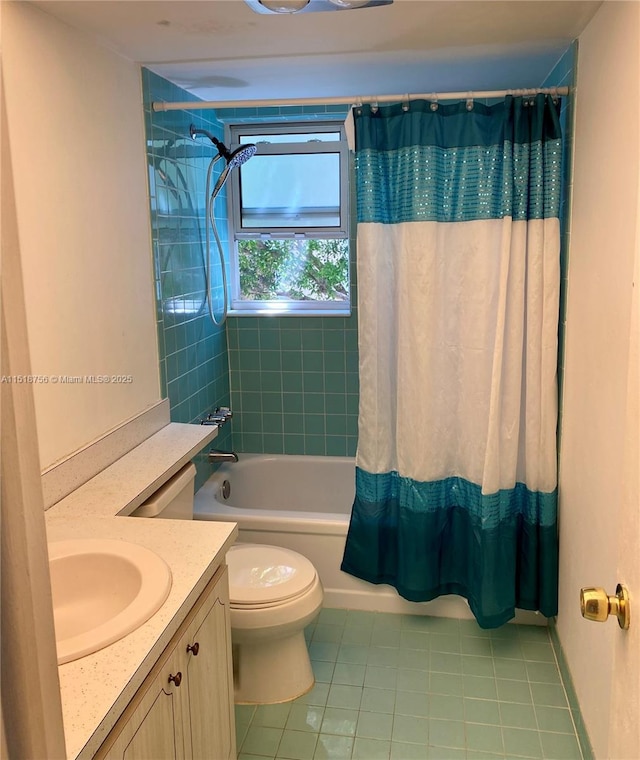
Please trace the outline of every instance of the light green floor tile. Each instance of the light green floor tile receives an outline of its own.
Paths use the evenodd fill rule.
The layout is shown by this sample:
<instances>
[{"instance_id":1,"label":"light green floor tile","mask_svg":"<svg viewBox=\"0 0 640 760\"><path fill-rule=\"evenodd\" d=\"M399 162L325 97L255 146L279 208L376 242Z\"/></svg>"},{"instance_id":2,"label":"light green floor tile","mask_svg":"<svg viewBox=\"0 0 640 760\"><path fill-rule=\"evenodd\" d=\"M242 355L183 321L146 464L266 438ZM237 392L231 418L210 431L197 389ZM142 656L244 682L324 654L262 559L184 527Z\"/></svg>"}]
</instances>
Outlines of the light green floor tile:
<instances>
[{"instance_id":1,"label":"light green floor tile","mask_svg":"<svg viewBox=\"0 0 640 760\"><path fill-rule=\"evenodd\" d=\"M284 704L262 705L258 706L252 721L252 725L257 726L261 726L277 728L284 728L291 708L291 703L282 703Z\"/></svg>"},{"instance_id":2,"label":"light green floor tile","mask_svg":"<svg viewBox=\"0 0 640 760\"><path fill-rule=\"evenodd\" d=\"M356 736L375 739L386 740L390 740L392 732L393 718L392 714L360 712L356 730Z\"/></svg>"},{"instance_id":3,"label":"light green floor tile","mask_svg":"<svg viewBox=\"0 0 640 760\"><path fill-rule=\"evenodd\" d=\"M492 631L481 630L474 621L381 613L324 609L316 624L305 629L317 684L307 695L287 704L236 707L236 729L239 760L522 760L581 760L580 749L565 691L547 630L541 627L508 625ZM582 724L576 707L577 722Z\"/></svg>"},{"instance_id":4,"label":"light green floor tile","mask_svg":"<svg viewBox=\"0 0 640 760\"><path fill-rule=\"evenodd\" d=\"M490 657L480 656L462 655L462 671L464 675L481 676L495 678L493 659Z\"/></svg>"},{"instance_id":5,"label":"light green floor tile","mask_svg":"<svg viewBox=\"0 0 640 760\"><path fill-rule=\"evenodd\" d=\"M429 691L429 673L419 670L399 669L397 675L397 691L413 691L425 693Z\"/></svg>"},{"instance_id":6,"label":"light green floor tile","mask_svg":"<svg viewBox=\"0 0 640 760\"><path fill-rule=\"evenodd\" d=\"M395 689L397 685L397 681L398 673L397 669L378 666L367 665L365 674L364 687L391 689Z\"/></svg>"},{"instance_id":7,"label":"light green floor tile","mask_svg":"<svg viewBox=\"0 0 640 760\"><path fill-rule=\"evenodd\" d=\"M569 709L548 706L537 705L535 709L539 731L544 731L574 734L575 730L571 713Z\"/></svg>"},{"instance_id":8,"label":"light green floor tile","mask_svg":"<svg viewBox=\"0 0 640 760\"><path fill-rule=\"evenodd\" d=\"M365 665L338 662L335 666L332 683L337 684L353 686L361 686L364 684L365 670Z\"/></svg>"},{"instance_id":9,"label":"light green floor tile","mask_svg":"<svg viewBox=\"0 0 640 760\"><path fill-rule=\"evenodd\" d=\"M338 707L348 709L359 709L362 695L362 687L337 684L332 684L329 690L329 694L327 700L327 706L334 707Z\"/></svg>"},{"instance_id":10,"label":"light green floor tile","mask_svg":"<svg viewBox=\"0 0 640 760\"><path fill-rule=\"evenodd\" d=\"M393 722L392 737L393 741L398 742L427 745L429 736L429 719L424 717L396 715Z\"/></svg>"},{"instance_id":11,"label":"light green floor tile","mask_svg":"<svg viewBox=\"0 0 640 760\"><path fill-rule=\"evenodd\" d=\"M462 658L460 654L455 654L447 652L440 652L431 650L430 665L431 672L439 672L453 674L462 674Z\"/></svg>"},{"instance_id":12,"label":"light green floor tile","mask_svg":"<svg viewBox=\"0 0 640 760\"><path fill-rule=\"evenodd\" d=\"M502 754L503 750L503 744L502 731L499 726L474 724L468 724L466 727L466 734L467 748L472 750Z\"/></svg>"},{"instance_id":13,"label":"light green floor tile","mask_svg":"<svg viewBox=\"0 0 640 760\"><path fill-rule=\"evenodd\" d=\"M546 642L538 642L522 641L521 646L524 659L528 661L550 662L555 664L555 657L552 646L550 641Z\"/></svg>"},{"instance_id":14,"label":"light green floor tile","mask_svg":"<svg viewBox=\"0 0 640 760\"><path fill-rule=\"evenodd\" d=\"M496 679L487 677L464 675L463 680L464 697L468 697L490 699L494 700L498 698Z\"/></svg>"},{"instance_id":15,"label":"light green floor tile","mask_svg":"<svg viewBox=\"0 0 640 760\"><path fill-rule=\"evenodd\" d=\"M390 628L374 628L371 639L371 646L394 647L396 648L400 646L401 637L401 633L400 629Z\"/></svg>"},{"instance_id":16,"label":"light green floor tile","mask_svg":"<svg viewBox=\"0 0 640 760\"><path fill-rule=\"evenodd\" d=\"M500 679L496 679L497 687L498 699L503 702L532 703L532 699L530 686L528 682L523 681Z\"/></svg>"},{"instance_id":17,"label":"light green floor tile","mask_svg":"<svg viewBox=\"0 0 640 760\"><path fill-rule=\"evenodd\" d=\"M401 742L391 741L391 760L425 760L428 756L428 747L417 744L412 744ZM464 752L461 759L464 760Z\"/></svg>"},{"instance_id":18,"label":"light green floor tile","mask_svg":"<svg viewBox=\"0 0 640 760\"><path fill-rule=\"evenodd\" d=\"M323 608L320 612L317 623L321 624L342 625L346 623L350 616L348 611L343 609L327 608Z\"/></svg>"},{"instance_id":19,"label":"light green floor tile","mask_svg":"<svg viewBox=\"0 0 640 760\"><path fill-rule=\"evenodd\" d=\"M321 728L321 733L349 736L355 736L359 714L358 710L328 707L325 711L323 722Z\"/></svg>"},{"instance_id":20,"label":"light green floor tile","mask_svg":"<svg viewBox=\"0 0 640 760\"><path fill-rule=\"evenodd\" d=\"M534 730L511 728L503 728L503 736L505 753L509 757L542 758L542 750L540 742L540 736L538 732Z\"/></svg>"},{"instance_id":21,"label":"light green floor tile","mask_svg":"<svg viewBox=\"0 0 640 760\"><path fill-rule=\"evenodd\" d=\"M393 713L395 707L396 691L391 689L382 689L366 687L363 690L360 711L367 711L385 713Z\"/></svg>"},{"instance_id":22,"label":"light green floor tile","mask_svg":"<svg viewBox=\"0 0 640 760\"><path fill-rule=\"evenodd\" d=\"M330 735L321 733L318 738L314 756L314 760L350 760L354 741L352 737Z\"/></svg>"},{"instance_id":23,"label":"light green floor tile","mask_svg":"<svg viewBox=\"0 0 640 760\"><path fill-rule=\"evenodd\" d=\"M429 744L433 746L458 748L465 746L465 724L461 721L451 721L445 720L429 719Z\"/></svg>"},{"instance_id":24,"label":"light green floor tile","mask_svg":"<svg viewBox=\"0 0 640 760\"><path fill-rule=\"evenodd\" d=\"M536 718L536 714L532 705L526 704L509 703L501 702L500 707L501 722L503 726L527 729L537 729L538 726Z\"/></svg>"},{"instance_id":25,"label":"light green floor tile","mask_svg":"<svg viewBox=\"0 0 640 760\"><path fill-rule=\"evenodd\" d=\"M314 732L319 732L323 720L325 708L320 706L297 704L293 704L290 710L285 727L290 730Z\"/></svg>"},{"instance_id":26,"label":"light green floor tile","mask_svg":"<svg viewBox=\"0 0 640 760\"><path fill-rule=\"evenodd\" d=\"M493 660L496 678L501 679L517 680L528 681L527 663L521 660L499 658L495 657Z\"/></svg>"},{"instance_id":27,"label":"light green floor tile","mask_svg":"<svg viewBox=\"0 0 640 760\"><path fill-rule=\"evenodd\" d=\"M313 733L285 730L282 737L277 753L278 760L312 760L315 752L317 740L317 735Z\"/></svg>"},{"instance_id":28,"label":"light green floor tile","mask_svg":"<svg viewBox=\"0 0 640 760\"><path fill-rule=\"evenodd\" d=\"M453 720L464 720L464 702L462 697L449 695L430 694L429 699L429 717L433 718Z\"/></svg>"},{"instance_id":29,"label":"light green floor tile","mask_svg":"<svg viewBox=\"0 0 640 760\"><path fill-rule=\"evenodd\" d=\"M367 661L369 651L369 647L361 644L345 643L344 639L338 651L337 660L338 663L344 663L365 665Z\"/></svg>"},{"instance_id":30,"label":"light green floor tile","mask_svg":"<svg viewBox=\"0 0 640 760\"><path fill-rule=\"evenodd\" d=\"M398 715L405 715L423 717L429 717L429 703L430 695L426 693L403 691L398 691L396 695L395 713Z\"/></svg>"},{"instance_id":31,"label":"light green floor tile","mask_svg":"<svg viewBox=\"0 0 640 760\"><path fill-rule=\"evenodd\" d=\"M241 748L242 752L246 754L255 754L275 757L283 733L282 729L258 726L251 726L245 738Z\"/></svg>"},{"instance_id":32,"label":"light green floor tile","mask_svg":"<svg viewBox=\"0 0 640 760\"><path fill-rule=\"evenodd\" d=\"M388 760L390 753L390 742L372 739L357 737L354 742L352 758L355 760Z\"/></svg>"},{"instance_id":33,"label":"light green floor tile","mask_svg":"<svg viewBox=\"0 0 640 760\"><path fill-rule=\"evenodd\" d=\"M309 647L309 653L312 660L327 661L336 661L339 649L339 644L336 642L330 642L312 641Z\"/></svg>"},{"instance_id":34,"label":"light green floor tile","mask_svg":"<svg viewBox=\"0 0 640 760\"><path fill-rule=\"evenodd\" d=\"M534 704L559 707L568 707L565 691L563 687L559 685L540 683L530 683L531 691Z\"/></svg>"},{"instance_id":35,"label":"light green floor tile","mask_svg":"<svg viewBox=\"0 0 640 760\"><path fill-rule=\"evenodd\" d=\"M308 693L303 695L296 700L296 703L308 704L322 706L326 704L330 687L330 684L326 683L317 683L314 686Z\"/></svg>"},{"instance_id":36,"label":"light green floor tile","mask_svg":"<svg viewBox=\"0 0 640 760\"><path fill-rule=\"evenodd\" d=\"M488 638L484 638L468 636L463 635L460 641L460 650L463 654L486 657L492 657L493 655L491 640Z\"/></svg>"},{"instance_id":37,"label":"light green floor tile","mask_svg":"<svg viewBox=\"0 0 640 760\"><path fill-rule=\"evenodd\" d=\"M526 670L529 681L534 682L539 682L557 684L561 684L561 678L560 673L555 663L533 662L526 662Z\"/></svg>"},{"instance_id":38,"label":"light green floor tile","mask_svg":"<svg viewBox=\"0 0 640 760\"><path fill-rule=\"evenodd\" d=\"M435 673L431 673L429 679L429 689L430 693L436 693L448 695L462 696L464 692L463 687L463 681L462 676L458 675Z\"/></svg>"},{"instance_id":39,"label":"light green floor tile","mask_svg":"<svg viewBox=\"0 0 640 760\"><path fill-rule=\"evenodd\" d=\"M566 734L541 732L540 737L542 743L543 757L552 760L580 760L581 756L579 744L575 736Z\"/></svg>"},{"instance_id":40,"label":"light green floor tile","mask_svg":"<svg viewBox=\"0 0 640 760\"><path fill-rule=\"evenodd\" d=\"M330 683L332 679L335 666L335 662L319 661L312 660L311 662L314 675L317 682L326 683Z\"/></svg>"},{"instance_id":41,"label":"light green floor tile","mask_svg":"<svg viewBox=\"0 0 640 760\"><path fill-rule=\"evenodd\" d=\"M343 633L343 627L334 625L318 624L315 628L312 637L312 641L337 642L341 641Z\"/></svg>"},{"instance_id":42,"label":"light green floor tile","mask_svg":"<svg viewBox=\"0 0 640 760\"><path fill-rule=\"evenodd\" d=\"M469 723L477 723L495 725L500 725L501 722L499 704L497 701L465 698L464 699L465 720Z\"/></svg>"}]
</instances>

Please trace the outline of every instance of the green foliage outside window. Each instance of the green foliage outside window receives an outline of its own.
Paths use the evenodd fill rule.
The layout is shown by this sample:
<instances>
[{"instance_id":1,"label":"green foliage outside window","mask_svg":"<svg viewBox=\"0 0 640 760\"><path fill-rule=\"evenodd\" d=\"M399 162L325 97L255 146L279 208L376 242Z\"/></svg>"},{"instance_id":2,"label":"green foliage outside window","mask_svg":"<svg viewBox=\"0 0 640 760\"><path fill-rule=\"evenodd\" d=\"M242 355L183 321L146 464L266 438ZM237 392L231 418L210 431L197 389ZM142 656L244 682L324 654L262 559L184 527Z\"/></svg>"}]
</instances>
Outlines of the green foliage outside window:
<instances>
[{"instance_id":1,"label":"green foliage outside window","mask_svg":"<svg viewBox=\"0 0 640 760\"><path fill-rule=\"evenodd\" d=\"M255 240L238 240L238 258L240 277L241 300L349 301L349 245L347 239L277 239Z\"/></svg>"}]
</instances>

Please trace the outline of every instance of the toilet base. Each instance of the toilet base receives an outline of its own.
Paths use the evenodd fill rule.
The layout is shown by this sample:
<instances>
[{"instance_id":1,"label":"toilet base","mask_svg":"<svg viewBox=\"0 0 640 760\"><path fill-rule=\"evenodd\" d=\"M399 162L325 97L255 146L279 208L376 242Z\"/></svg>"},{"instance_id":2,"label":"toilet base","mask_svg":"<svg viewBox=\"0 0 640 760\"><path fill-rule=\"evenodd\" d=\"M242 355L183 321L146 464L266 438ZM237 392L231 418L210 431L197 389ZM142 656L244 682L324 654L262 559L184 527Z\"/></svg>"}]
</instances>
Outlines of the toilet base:
<instances>
[{"instance_id":1,"label":"toilet base","mask_svg":"<svg viewBox=\"0 0 640 760\"><path fill-rule=\"evenodd\" d=\"M233 658L235 703L240 704L270 704L291 701L309 691L315 682L303 629L284 638L266 641L237 643L233 645Z\"/></svg>"}]
</instances>

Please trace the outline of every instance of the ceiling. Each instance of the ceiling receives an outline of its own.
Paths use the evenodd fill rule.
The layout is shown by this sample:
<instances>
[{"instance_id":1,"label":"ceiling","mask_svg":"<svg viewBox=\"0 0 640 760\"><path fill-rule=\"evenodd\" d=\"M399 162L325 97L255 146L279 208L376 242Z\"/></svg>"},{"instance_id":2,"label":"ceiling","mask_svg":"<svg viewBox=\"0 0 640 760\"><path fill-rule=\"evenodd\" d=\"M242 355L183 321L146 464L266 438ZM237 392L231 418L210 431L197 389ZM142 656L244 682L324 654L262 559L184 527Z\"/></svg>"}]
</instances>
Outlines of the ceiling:
<instances>
[{"instance_id":1,"label":"ceiling","mask_svg":"<svg viewBox=\"0 0 640 760\"><path fill-rule=\"evenodd\" d=\"M336 12L262 15L254 13L242 0L107 0L42 0L36 4L46 12L97 37L104 44L128 58L141 63L205 100L230 100L304 98L538 87L570 44L581 33L600 5L602 0L574 0L551 2L543 0L470 0L466 1L394 0L393 5Z\"/></svg>"}]
</instances>

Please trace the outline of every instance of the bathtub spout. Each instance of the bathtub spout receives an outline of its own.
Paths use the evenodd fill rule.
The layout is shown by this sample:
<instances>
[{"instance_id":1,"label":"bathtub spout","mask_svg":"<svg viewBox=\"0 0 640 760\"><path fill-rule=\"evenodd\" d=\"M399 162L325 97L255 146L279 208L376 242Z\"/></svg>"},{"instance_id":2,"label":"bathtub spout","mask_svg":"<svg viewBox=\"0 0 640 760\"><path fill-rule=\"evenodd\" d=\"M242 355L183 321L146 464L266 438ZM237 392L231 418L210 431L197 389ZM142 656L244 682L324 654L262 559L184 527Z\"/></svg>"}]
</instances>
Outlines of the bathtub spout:
<instances>
[{"instance_id":1,"label":"bathtub spout","mask_svg":"<svg viewBox=\"0 0 640 760\"><path fill-rule=\"evenodd\" d=\"M210 463L234 462L238 462L238 455L234 452L224 452L216 450L213 450L208 453L208 459Z\"/></svg>"}]
</instances>

